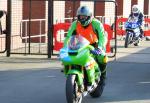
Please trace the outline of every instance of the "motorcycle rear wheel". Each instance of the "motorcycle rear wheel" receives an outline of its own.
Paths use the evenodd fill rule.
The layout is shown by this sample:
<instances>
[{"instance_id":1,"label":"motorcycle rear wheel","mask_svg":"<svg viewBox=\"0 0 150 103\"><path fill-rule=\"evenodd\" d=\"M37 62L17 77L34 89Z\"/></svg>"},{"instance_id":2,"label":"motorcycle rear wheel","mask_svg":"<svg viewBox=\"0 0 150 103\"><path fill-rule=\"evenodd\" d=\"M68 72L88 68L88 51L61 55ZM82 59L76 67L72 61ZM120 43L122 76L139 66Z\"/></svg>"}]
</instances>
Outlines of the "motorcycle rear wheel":
<instances>
[{"instance_id":1,"label":"motorcycle rear wheel","mask_svg":"<svg viewBox=\"0 0 150 103\"><path fill-rule=\"evenodd\" d=\"M105 84L103 83L105 83L105 79L104 79L100 81L99 82L97 86L94 91L93 90L90 94L91 97L96 98L100 97L102 95L104 88Z\"/></svg>"},{"instance_id":2,"label":"motorcycle rear wheel","mask_svg":"<svg viewBox=\"0 0 150 103\"><path fill-rule=\"evenodd\" d=\"M67 103L81 103L82 99L82 94L78 92L78 86L75 80L76 79L76 75L68 75L66 82L66 95ZM76 95L79 94L81 95Z\"/></svg>"}]
</instances>

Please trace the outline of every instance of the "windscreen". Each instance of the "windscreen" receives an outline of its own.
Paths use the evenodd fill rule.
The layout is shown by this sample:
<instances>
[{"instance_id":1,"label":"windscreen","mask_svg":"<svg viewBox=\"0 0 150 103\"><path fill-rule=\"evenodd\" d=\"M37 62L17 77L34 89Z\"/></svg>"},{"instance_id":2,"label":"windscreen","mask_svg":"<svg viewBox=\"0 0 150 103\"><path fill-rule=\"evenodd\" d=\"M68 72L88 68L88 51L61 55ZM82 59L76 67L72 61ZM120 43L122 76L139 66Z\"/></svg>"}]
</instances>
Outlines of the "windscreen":
<instances>
[{"instance_id":1,"label":"windscreen","mask_svg":"<svg viewBox=\"0 0 150 103\"><path fill-rule=\"evenodd\" d=\"M72 36L71 36L68 42L68 49L73 50L78 50L80 48L90 44L88 40L82 36L80 35L74 35Z\"/></svg>"}]
</instances>

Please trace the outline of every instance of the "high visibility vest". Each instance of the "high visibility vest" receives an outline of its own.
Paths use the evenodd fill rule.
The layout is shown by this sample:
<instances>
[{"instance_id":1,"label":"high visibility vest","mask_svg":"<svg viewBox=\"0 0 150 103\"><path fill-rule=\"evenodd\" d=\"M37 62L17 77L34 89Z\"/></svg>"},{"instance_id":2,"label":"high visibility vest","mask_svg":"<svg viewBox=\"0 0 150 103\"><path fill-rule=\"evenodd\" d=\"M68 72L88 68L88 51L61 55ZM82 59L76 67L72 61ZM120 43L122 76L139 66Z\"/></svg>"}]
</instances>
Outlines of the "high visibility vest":
<instances>
[{"instance_id":1,"label":"high visibility vest","mask_svg":"<svg viewBox=\"0 0 150 103\"><path fill-rule=\"evenodd\" d=\"M96 43L94 42L98 42L98 38L96 33L94 31L92 25L92 23L89 24L88 27L84 28L79 22L77 22L76 31L77 35L81 35L87 39L90 43L91 44Z\"/></svg>"}]
</instances>

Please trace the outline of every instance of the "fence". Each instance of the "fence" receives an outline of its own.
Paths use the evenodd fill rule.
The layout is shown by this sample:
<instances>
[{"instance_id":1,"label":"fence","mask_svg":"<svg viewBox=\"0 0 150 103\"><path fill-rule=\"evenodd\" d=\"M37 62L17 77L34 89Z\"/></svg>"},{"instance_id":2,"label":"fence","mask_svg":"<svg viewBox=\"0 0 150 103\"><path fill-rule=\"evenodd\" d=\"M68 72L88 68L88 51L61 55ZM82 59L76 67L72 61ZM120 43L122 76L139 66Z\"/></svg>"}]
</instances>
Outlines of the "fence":
<instances>
[{"instance_id":1,"label":"fence","mask_svg":"<svg viewBox=\"0 0 150 103\"><path fill-rule=\"evenodd\" d=\"M79 1L73 0L72 1L68 0L1 0L0 3L0 8L7 10L8 14L7 15L7 30L8 35L6 37L2 35L0 41L2 45L0 50L4 51L4 45L7 49L7 56L10 56L10 54L31 54L48 55L49 58L50 56L54 54L58 54L58 50L55 50L55 47L57 47L56 40L58 40L60 44L61 43L62 43L65 36L66 36L67 30L62 30L58 31L58 35L54 38L54 26L55 24L64 23L70 23L74 20L76 19L76 11L78 7L82 5L86 5L90 7L93 12L93 15L100 20L102 20L103 25L104 24L108 24L110 26L115 23L116 17L115 18L116 10L116 5L114 1L112 0L83 0ZM117 31L113 31L114 38L113 40L115 43L115 32ZM6 45L5 43L4 43L7 39ZM3 40L4 37L6 40ZM112 45L115 46L116 44Z\"/></svg>"},{"instance_id":2,"label":"fence","mask_svg":"<svg viewBox=\"0 0 150 103\"><path fill-rule=\"evenodd\" d=\"M91 11L95 12L94 13L93 15L98 19L105 25L107 25L106 29L107 27L107 30L109 25L109 29L108 32L110 33L112 31L112 34L109 35L113 36L113 39L111 39L112 43L113 44L108 44L111 45L110 49L115 48L114 51L115 53L116 51L116 41L115 28L113 32L111 29L111 25L116 23L115 22L116 16L115 18L116 10L116 6L114 2L104 2L104 0L98 0L94 1L91 1L90 2L85 1L79 4L76 0L76 2L71 1L67 1L67 5L64 4L63 6L63 3L65 2L61 1L61 5L59 5L59 8L64 8L64 6L65 5L66 7L69 6L68 9L64 9L66 10L66 12L65 14L61 14L55 18L54 17L54 21L53 21L55 25L54 26L54 40L53 44L54 48L53 54L57 53L56 51L60 49L61 48L63 44L64 38L66 36L67 32L68 29L71 24L69 23L72 22L74 20L76 20L76 16L75 18L77 8L81 5L86 5L90 7L91 7ZM110 52L107 54L111 56L111 57L115 55L115 54ZM54 5L54 11L55 11L56 7L57 9L58 7ZM55 15L60 12L55 12L54 12L54 16ZM65 11L61 9L60 11L62 13ZM59 2L58 0L56 4L59 4L60 0ZM105 8L103 8L104 6L105 4ZM110 1L112 0L109 0ZM104 16L101 16L102 15Z\"/></svg>"},{"instance_id":3,"label":"fence","mask_svg":"<svg viewBox=\"0 0 150 103\"><path fill-rule=\"evenodd\" d=\"M47 54L47 19L48 1L39 1L33 0L35 1L27 0L15 0L11 2L12 7L11 8L11 15L12 13L11 19L13 20L11 23L12 30L11 35L11 54Z\"/></svg>"}]
</instances>

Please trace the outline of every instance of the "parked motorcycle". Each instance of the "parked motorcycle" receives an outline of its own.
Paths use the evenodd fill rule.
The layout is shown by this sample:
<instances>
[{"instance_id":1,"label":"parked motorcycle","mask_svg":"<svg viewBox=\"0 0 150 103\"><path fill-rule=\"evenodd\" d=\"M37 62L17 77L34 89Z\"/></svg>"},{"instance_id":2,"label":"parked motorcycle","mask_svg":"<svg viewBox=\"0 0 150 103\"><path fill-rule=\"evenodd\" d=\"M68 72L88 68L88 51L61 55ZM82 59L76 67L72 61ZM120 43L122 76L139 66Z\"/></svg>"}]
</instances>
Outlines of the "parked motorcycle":
<instances>
[{"instance_id":1,"label":"parked motorcycle","mask_svg":"<svg viewBox=\"0 0 150 103\"><path fill-rule=\"evenodd\" d=\"M68 41L67 47L62 48L60 51L60 60L61 60L64 67L63 71L66 77L66 97L67 103L81 103L84 96L86 96L89 94L93 97L100 97L103 91L104 88L104 84L103 86L100 79L101 73L99 67L95 59L93 54L91 54L90 50L94 50L94 47L90 45L89 41L87 40L83 37L79 35L73 35Z\"/></svg>"},{"instance_id":2,"label":"parked motorcycle","mask_svg":"<svg viewBox=\"0 0 150 103\"><path fill-rule=\"evenodd\" d=\"M139 38L140 34L140 30L137 20L133 19L134 18L129 18L127 22L125 24L126 32L125 43L124 47L125 45L125 48L128 48L129 44L134 44L134 46L138 46L140 41L140 36Z\"/></svg>"}]
</instances>

